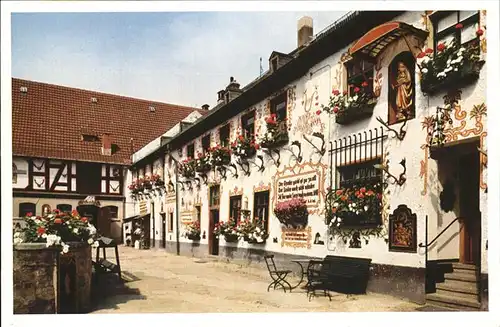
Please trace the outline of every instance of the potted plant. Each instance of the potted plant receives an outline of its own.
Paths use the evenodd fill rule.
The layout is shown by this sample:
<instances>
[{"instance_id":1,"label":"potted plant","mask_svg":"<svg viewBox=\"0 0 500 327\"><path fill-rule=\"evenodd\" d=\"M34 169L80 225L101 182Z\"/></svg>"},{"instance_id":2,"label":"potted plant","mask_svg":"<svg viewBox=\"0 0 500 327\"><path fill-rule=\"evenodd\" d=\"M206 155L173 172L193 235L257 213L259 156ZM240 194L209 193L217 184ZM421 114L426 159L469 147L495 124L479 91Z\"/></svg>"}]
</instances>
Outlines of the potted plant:
<instances>
[{"instance_id":1,"label":"potted plant","mask_svg":"<svg viewBox=\"0 0 500 327\"><path fill-rule=\"evenodd\" d=\"M217 237L224 236L225 241L228 242L237 242L239 237L237 226L236 222L232 219L234 218L228 218L230 219L226 222L220 222L216 224L214 229L214 233Z\"/></svg>"},{"instance_id":2,"label":"potted plant","mask_svg":"<svg viewBox=\"0 0 500 327\"><path fill-rule=\"evenodd\" d=\"M197 241L201 239L201 234L200 225L199 221L194 221L187 224L186 229L185 236L190 240Z\"/></svg>"},{"instance_id":3,"label":"potted plant","mask_svg":"<svg viewBox=\"0 0 500 327\"><path fill-rule=\"evenodd\" d=\"M286 121L278 121L275 113L265 118L266 127L266 131L263 135L259 137L258 143L259 143L261 147L269 149L276 148L287 144L289 140L286 125Z\"/></svg>"},{"instance_id":4,"label":"potted plant","mask_svg":"<svg viewBox=\"0 0 500 327\"><path fill-rule=\"evenodd\" d=\"M296 197L289 200L278 203L274 209L274 213L279 221L284 225L295 228L300 227L305 227L308 222L308 213L307 204L304 198Z\"/></svg>"},{"instance_id":5,"label":"potted plant","mask_svg":"<svg viewBox=\"0 0 500 327\"><path fill-rule=\"evenodd\" d=\"M247 159L253 157L256 153L256 152L261 146L257 143L256 143L254 138L247 137L243 135L237 135L236 139L231 143L232 153L241 159Z\"/></svg>"},{"instance_id":6,"label":"potted plant","mask_svg":"<svg viewBox=\"0 0 500 327\"><path fill-rule=\"evenodd\" d=\"M153 187L158 188L162 188L166 185L159 174L153 174L151 177L151 181L153 185Z\"/></svg>"},{"instance_id":7,"label":"potted plant","mask_svg":"<svg viewBox=\"0 0 500 327\"><path fill-rule=\"evenodd\" d=\"M247 219L241 222L240 223L237 228L239 234L246 242L251 243L263 244L269 236L269 235L265 229L264 222L259 219L259 217L255 217L253 221Z\"/></svg>"},{"instance_id":8,"label":"potted plant","mask_svg":"<svg viewBox=\"0 0 500 327\"><path fill-rule=\"evenodd\" d=\"M380 223L382 191L381 184L378 183L372 186L355 186L343 189L332 190L327 194L326 209L326 224L332 228L336 228L354 226L363 226L372 227Z\"/></svg>"},{"instance_id":9,"label":"potted plant","mask_svg":"<svg viewBox=\"0 0 500 327\"><path fill-rule=\"evenodd\" d=\"M211 165L218 167L229 165L231 160L231 150L227 147L223 147L219 145L216 145L216 146L209 149L210 155L210 161Z\"/></svg>"},{"instance_id":10,"label":"potted plant","mask_svg":"<svg viewBox=\"0 0 500 327\"><path fill-rule=\"evenodd\" d=\"M370 90L367 90L368 84L365 80L360 86L349 85L353 88L353 94L349 96L347 91L345 91L341 94L339 90L333 90L332 95L327 106L322 105L322 109L327 112L335 114L336 123L341 124L347 124L353 121L365 118L371 115L377 102L377 99Z\"/></svg>"},{"instance_id":11,"label":"potted plant","mask_svg":"<svg viewBox=\"0 0 500 327\"><path fill-rule=\"evenodd\" d=\"M484 62L480 57L480 50L479 37L483 34L483 30L479 29L476 33L478 37L465 45L460 44L453 38L446 42L437 44L436 53L432 49L428 48L417 55L418 64L421 74L421 90L425 93L432 94L439 90L452 85L456 87L458 83L464 83L478 78L479 74ZM457 24L455 28L461 29L464 26Z\"/></svg>"},{"instance_id":12,"label":"potted plant","mask_svg":"<svg viewBox=\"0 0 500 327\"><path fill-rule=\"evenodd\" d=\"M210 162L210 154L208 153L204 153L198 152L198 157L195 162L195 171L201 174L204 174L210 171L211 167Z\"/></svg>"},{"instance_id":13,"label":"potted plant","mask_svg":"<svg viewBox=\"0 0 500 327\"><path fill-rule=\"evenodd\" d=\"M196 163L194 159L190 157L188 157L188 158L182 161L179 166L179 172L184 178L189 179L194 178L195 174L195 171Z\"/></svg>"}]
</instances>

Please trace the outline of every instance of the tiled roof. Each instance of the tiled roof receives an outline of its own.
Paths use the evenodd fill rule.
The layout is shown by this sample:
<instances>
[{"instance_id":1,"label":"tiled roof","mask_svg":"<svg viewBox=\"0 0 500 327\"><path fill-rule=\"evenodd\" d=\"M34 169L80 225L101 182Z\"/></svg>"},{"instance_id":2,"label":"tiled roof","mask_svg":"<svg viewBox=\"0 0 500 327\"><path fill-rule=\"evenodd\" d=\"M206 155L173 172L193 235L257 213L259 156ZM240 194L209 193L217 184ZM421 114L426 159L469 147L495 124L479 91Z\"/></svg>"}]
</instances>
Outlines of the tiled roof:
<instances>
[{"instance_id":1,"label":"tiled roof","mask_svg":"<svg viewBox=\"0 0 500 327\"><path fill-rule=\"evenodd\" d=\"M194 111L206 114L206 110L91 91L13 78L12 83L12 129L13 155L84 161L131 164L131 154L172 128L177 123ZM99 137L104 133L109 133L113 144L116 145L117 151L110 156L101 155L101 141L91 142L81 141L82 133L94 133ZM21 87L27 87L27 92L21 92ZM150 106L154 106L154 111L150 111ZM98 102L92 102L93 97Z\"/></svg>"}]
</instances>

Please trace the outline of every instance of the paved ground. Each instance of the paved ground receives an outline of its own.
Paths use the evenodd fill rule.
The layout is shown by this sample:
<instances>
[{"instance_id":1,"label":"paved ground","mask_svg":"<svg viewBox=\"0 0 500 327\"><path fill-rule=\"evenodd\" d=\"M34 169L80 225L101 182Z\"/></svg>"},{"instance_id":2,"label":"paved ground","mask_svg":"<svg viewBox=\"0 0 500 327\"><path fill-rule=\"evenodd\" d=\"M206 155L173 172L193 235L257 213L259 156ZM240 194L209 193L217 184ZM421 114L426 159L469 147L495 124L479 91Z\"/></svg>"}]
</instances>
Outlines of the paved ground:
<instances>
[{"instance_id":1,"label":"paved ground","mask_svg":"<svg viewBox=\"0 0 500 327\"><path fill-rule=\"evenodd\" d=\"M277 290L266 291L270 278L265 270L229 263L173 255L160 250L136 250L126 247L120 247L120 259L124 276L128 281L120 288L106 287L111 294L100 298L97 308L93 313L171 313L180 312L185 313L236 312L285 312L330 311L346 312L361 311L413 311L419 306L390 296L371 293L351 296L332 292L332 302L322 296L315 297L309 302L304 290L299 288L290 293ZM99 288L105 290L105 285Z\"/></svg>"}]
</instances>

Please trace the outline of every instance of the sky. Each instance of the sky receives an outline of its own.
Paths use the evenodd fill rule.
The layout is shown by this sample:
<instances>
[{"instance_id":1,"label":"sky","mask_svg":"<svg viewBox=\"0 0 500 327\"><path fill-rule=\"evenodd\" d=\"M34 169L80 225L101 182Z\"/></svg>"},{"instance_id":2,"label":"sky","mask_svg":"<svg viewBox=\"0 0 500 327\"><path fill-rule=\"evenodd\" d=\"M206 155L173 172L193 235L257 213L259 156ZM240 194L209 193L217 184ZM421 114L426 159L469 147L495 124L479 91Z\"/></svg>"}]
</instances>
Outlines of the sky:
<instances>
[{"instance_id":1,"label":"sky","mask_svg":"<svg viewBox=\"0 0 500 327\"><path fill-rule=\"evenodd\" d=\"M212 107L216 105L217 91L226 88L232 75L243 87L260 75L260 57L265 71L268 67L268 59L272 51L289 52L297 47L297 20L305 15L313 18L314 35L326 28L346 12L323 12L196 12L86 13L12 13L12 73L13 77L163 102L199 107L206 103Z\"/></svg>"}]
</instances>

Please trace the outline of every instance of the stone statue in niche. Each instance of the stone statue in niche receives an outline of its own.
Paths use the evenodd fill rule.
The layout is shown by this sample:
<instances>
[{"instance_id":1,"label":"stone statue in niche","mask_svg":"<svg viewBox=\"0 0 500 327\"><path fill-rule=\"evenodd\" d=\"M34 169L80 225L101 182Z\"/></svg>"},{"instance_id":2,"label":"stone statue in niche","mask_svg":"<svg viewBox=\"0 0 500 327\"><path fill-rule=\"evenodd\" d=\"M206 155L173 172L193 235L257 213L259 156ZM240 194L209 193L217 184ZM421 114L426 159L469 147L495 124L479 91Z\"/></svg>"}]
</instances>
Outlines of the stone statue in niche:
<instances>
[{"instance_id":1,"label":"stone statue in niche","mask_svg":"<svg viewBox=\"0 0 500 327\"><path fill-rule=\"evenodd\" d=\"M389 91L389 124L397 123L407 118L409 119L414 117L415 105L414 106L415 92L415 83L414 79L415 73L415 60L410 52L402 52L394 58L389 67L390 84Z\"/></svg>"},{"instance_id":2,"label":"stone statue in niche","mask_svg":"<svg viewBox=\"0 0 500 327\"><path fill-rule=\"evenodd\" d=\"M416 252L416 246L417 242L416 237L416 222L417 218L406 205L399 205L389 217L389 251L408 252Z\"/></svg>"}]
</instances>

